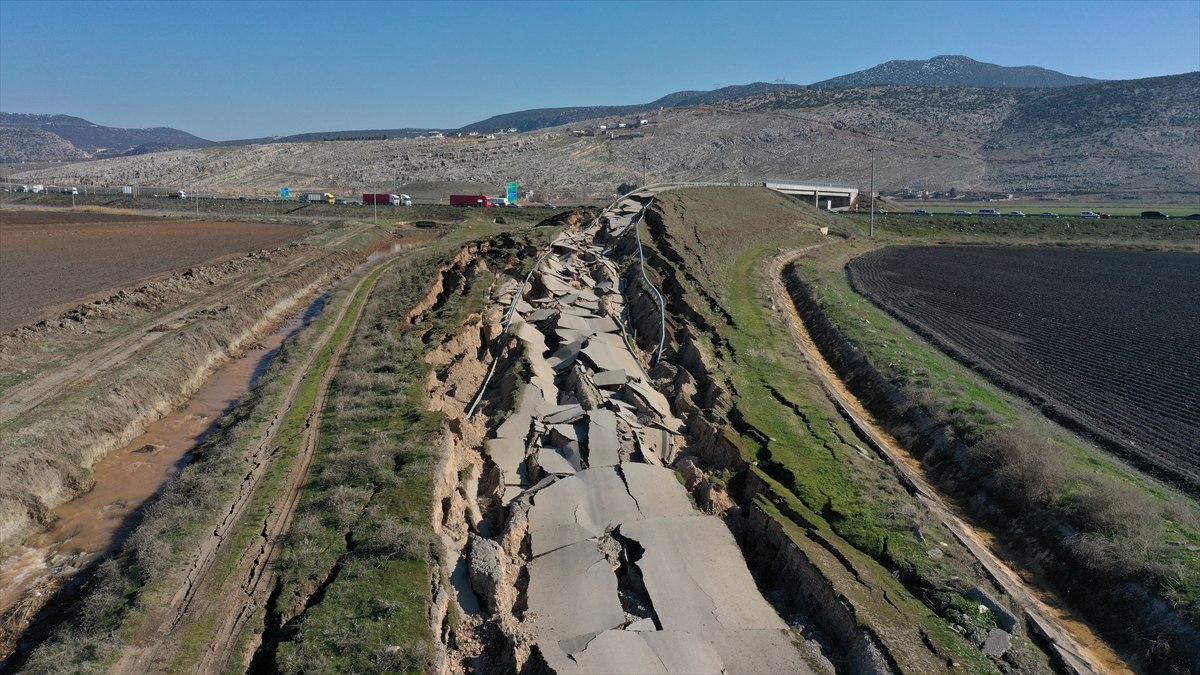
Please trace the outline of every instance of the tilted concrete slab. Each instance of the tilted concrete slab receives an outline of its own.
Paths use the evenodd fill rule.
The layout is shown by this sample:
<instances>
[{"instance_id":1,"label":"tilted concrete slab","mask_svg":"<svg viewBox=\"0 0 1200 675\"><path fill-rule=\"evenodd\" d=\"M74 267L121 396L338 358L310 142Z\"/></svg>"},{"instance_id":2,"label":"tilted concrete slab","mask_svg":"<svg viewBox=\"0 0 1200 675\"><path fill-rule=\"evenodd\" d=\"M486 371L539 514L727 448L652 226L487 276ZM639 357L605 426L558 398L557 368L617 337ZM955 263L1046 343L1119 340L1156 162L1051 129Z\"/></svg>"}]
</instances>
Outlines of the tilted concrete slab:
<instances>
[{"instance_id":1,"label":"tilted concrete slab","mask_svg":"<svg viewBox=\"0 0 1200 675\"><path fill-rule=\"evenodd\" d=\"M613 370L624 370L628 373L636 374L641 373L641 368L630 352L621 336L611 333L601 333L590 339L582 351L593 364L598 371Z\"/></svg>"},{"instance_id":2,"label":"tilted concrete slab","mask_svg":"<svg viewBox=\"0 0 1200 675\"><path fill-rule=\"evenodd\" d=\"M602 388L610 388L623 385L629 380L624 369L605 371L597 373L592 376L592 381L595 386Z\"/></svg>"},{"instance_id":3,"label":"tilted concrete slab","mask_svg":"<svg viewBox=\"0 0 1200 675\"><path fill-rule=\"evenodd\" d=\"M544 421L548 424L556 424L569 423L583 418L586 413L580 404L572 404L571 405L561 406L558 411L544 416Z\"/></svg>"},{"instance_id":4,"label":"tilted concrete slab","mask_svg":"<svg viewBox=\"0 0 1200 675\"><path fill-rule=\"evenodd\" d=\"M626 489L625 483L612 467L584 470L562 480L538 494L529 513L531 548L533 556L591 537L601 536L606 530L624 522L642 518L636 502Z\"/></svg>"},{"instance_id":5,"label":"tilted concrete slab","mask_svg":"<svg viewBox=\"0 0 1200 675\"><path fill-rule=\"evenodd\" d=\"M588 467L594 467L612 466L620 463L620 443L617 430L617 415L609 410L597 409L588 412L589 425L588 438Z\"/></svg>"},{"instance_id":6,"label":"tilted concrete slab","mask_svg":"<svg viewBox=\"0 0 1200 675\"><path fill-rule=\"evenodd\" d=\"M625 623L625 616L618 599L617 579L613 569L593 541L582 541L546 553L532 560L529 565L528 612L534 616L540 635L562 639L594 634L617 627ZM538 493L535 499L540 499L556 487L557 483Z\"/></svg>"},{"instance_id":7,"label":"tilted concrete slab","mask_svg":"<svg viewBox=\"0 0 1200 675\"><path fill-rule=\"evenodd\" d=\"M774 629L783 630L787 627L759 592L742 556L727 527L719 519L697 516L653 518L622 523L620 536L635 540L646 549L637 564L663 630L716 631Z\"/></svg>"},{"instance_id":8,"label":"tilted concrete slab","mask_svg":"<svg viewBox=\"0 0 1200 675\"><path fill-rule=\"evenodd\" d=\"M562 651L561 645L541 640L537 643L548 665L560 675L652 674L685 675L736 673L725 668L719 654L703 638L684 632L635 632L614 630L601 633L589 641L584 649L568 655Z\"/></svg>"},{"instance_id":9,"label":"tilted concrete slab","mask_svg":"<svg viewBox=\"0 0 1200 675\"><path fill-rule=\"evenodd\" d=\"M562 370L568 367L574 363L583 347L583 340L581 339L564 343L553 355L548 358L548 361L555 370Z\"/></svg>"},{"instance_id":10,"label":"tilted concrete slab","mask_svg":"<svg viewBox=\"0 0 1200 675\"><path fill-rule=\"evenodd\" d=\"M540 448L536 454L536 461L539 467L547 473L558 475L572 475L578 472L580 468L571 462L569 458L560 453L557 448Z\"/></svg>"},{"instance_id":11,"label":"tilted concrete slab","mask_svg":"<svg viewBox=\"0 0 1200 675\"><path fill-rule=\"evenodd\" d=\"M726 673L769 674L787 673L798 675L807 675L814 672L807 664L795 646L790 631L783 629L762 629L758 630L736 630L705 633L697 636L712 647L721 656Z\"/></svg>"},{"instance_id":12,"label":"tilted concrete slab","mask_svg":"<svg viewBox=\"0 0 1200 675\"><path fill-rule=\"evenodd\" d=\"M592 319L588 317L576 315L565 308L558 317L557 326L561 329L566 329L584 332L590 335L597 332L593 330L591 323Z\"/></svg>"},{"instance_id":13,"label":"tilted concrete slab","mask_svg":"<svg viewBox=\"0 0 1200 675\"><path fill-rule=\"evenodd\" d=\"M604 333L617 333L620 329L617 323L611 317L605 316L596 316L587 320L590 331L597 334Z\"/></svg>"},{"instance_id":14,"label":"tilted concrete slab","mask_svg":"<svg viewBox=\"0 0 1200 675\"><path fill-rule=\"evenodd\" d=\"M530 365L532 373L531 381L545 392L556 392L555 375L553 366L543 355L547 348L544 334L535 327L518 316L514 316L510 329L514 330L517 336L526 346L526 358Z\"/></svg>"},{"instance_id":15,"label":"tilted concrete slab","mask_svg":"<svg viewBox=\"0 0 1200 675\"><path fill-rule=\"evenodd\" d=\"M533 310L525 318L525 320L530 323L540 323L555 317L558 313L557 310L546 308Z\"/></svg>"},{"instance_id":16,"label":"tilted concrete slab","mask_svg":"<svg viewBox=\"0 0 1200 675\"><path fill-rule=\"evenodd\" d=\"M622 463L618 468L624 479L630 494L636 503L642 518L680 517L685 518L700 515L692 503L685 488L680 484L673 470L640 463Z\"/></svg>"}]
</instances>

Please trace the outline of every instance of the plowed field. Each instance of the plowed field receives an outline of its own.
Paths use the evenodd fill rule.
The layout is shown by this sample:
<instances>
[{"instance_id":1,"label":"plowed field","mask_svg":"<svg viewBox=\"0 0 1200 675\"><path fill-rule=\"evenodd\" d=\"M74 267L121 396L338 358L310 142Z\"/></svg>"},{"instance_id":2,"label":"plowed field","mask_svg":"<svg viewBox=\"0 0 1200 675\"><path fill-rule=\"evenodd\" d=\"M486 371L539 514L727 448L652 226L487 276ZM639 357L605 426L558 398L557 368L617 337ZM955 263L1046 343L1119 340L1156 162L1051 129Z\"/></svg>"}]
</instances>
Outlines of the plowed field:
<instances>
[{"instance_id":1,"label":"plowed field","mask_svg":"<svg viewBox=\"0 0 1200 675\"><path fill-rule=\"evenodd\" d=\"M1200 301L1200 256L1191 253L962 247L896 247L878 250L851 261L846 270L855 289L968 364L1038 404L1046 413L1093 436L1128 460L1194 493L1200 492Z\"/></svg>"},{"instance_id":2,"label":"plowed field","mask_svg":"<svg viewBox=\"0 0 1200 675\"><path fill-rule=\"evenodd\" d=\"M158 275L233 254L274 247L305 235L308 227L282 224L185 221L148 217L109 214L7 211L0 213L0 332L52 315L101 292L126 287Z\"/></svg>"}]
</instances>

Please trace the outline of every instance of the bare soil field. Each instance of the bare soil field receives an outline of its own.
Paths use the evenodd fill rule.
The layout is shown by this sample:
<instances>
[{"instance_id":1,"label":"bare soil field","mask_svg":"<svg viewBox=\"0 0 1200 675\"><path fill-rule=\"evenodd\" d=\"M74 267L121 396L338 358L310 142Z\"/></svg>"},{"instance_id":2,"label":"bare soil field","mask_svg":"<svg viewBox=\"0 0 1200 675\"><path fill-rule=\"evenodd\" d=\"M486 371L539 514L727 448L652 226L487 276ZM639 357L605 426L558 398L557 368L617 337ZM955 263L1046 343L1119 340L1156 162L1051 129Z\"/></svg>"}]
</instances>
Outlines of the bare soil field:
<instances>
[{"instance_id":1,"label":"bare soil field","mask_svg":"<svg viewBox=\"0 0 1200 675\"><path fill-rule=\"evenodd\" d=\"M37 211L6 211L0 214L0 333L54 314L96 295L194 265L209 263L225 256L274 247L295 240L308 232L308 226L281 224L192 221L126 215Z\"/></svg>"},{"instance_id":2,"label":"bare soil field","mask_svg":"<svg viewBox=\"0 0 1200 675\"><path fill-rule=\"evenodd\" d=\"M847 268L853 285L871 300L963 358L976 369L1031 399L1049 414L1077 428L1089 430L1129 460L1194 493L1200 490L1200 341L1195 297L1200 297L1200 259L1191 253L956 247L887 248L853 260Z\"/></svg>"}]
</instances>

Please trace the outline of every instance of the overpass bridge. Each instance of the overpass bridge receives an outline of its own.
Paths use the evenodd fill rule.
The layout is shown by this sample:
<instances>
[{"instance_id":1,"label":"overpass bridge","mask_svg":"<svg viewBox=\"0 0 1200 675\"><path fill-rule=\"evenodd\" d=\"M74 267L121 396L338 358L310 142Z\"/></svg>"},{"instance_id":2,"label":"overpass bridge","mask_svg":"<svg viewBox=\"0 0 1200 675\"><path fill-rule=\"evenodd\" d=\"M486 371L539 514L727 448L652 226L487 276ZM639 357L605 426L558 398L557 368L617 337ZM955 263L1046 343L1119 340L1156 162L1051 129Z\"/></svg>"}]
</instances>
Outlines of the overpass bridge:
<instances>
[{"instance_id":1,"label":"overpass bridge","mask_svg":"<svg viewBox=\"0 0 1200 675\"><path fill-rule=\"evenodd\" d=\"M821 209L838 211L847 210L851 207L859 193L858 187L853 185L811 181L771 178L746 179L729 182L703 181L663 182L645 186L637 192L656 192L674 188L693 187L727 186L732 185L764 187L788 195L795 196Z\"/></svg>"},{"instance_id":2,"label":"overpass bridge","mask_svg":"<svg viewBox=\"0 0 1200 675\"><path fill-rule=\"evenodd\" d=\"M854 202L858 195L859 191L857 187L852 185L809 181L803 181L768 178L759 182L762 186L784 194L800 197L810 202L818 208L830 210L844 210L849 208Z\"/></svg>"}]
</instances>

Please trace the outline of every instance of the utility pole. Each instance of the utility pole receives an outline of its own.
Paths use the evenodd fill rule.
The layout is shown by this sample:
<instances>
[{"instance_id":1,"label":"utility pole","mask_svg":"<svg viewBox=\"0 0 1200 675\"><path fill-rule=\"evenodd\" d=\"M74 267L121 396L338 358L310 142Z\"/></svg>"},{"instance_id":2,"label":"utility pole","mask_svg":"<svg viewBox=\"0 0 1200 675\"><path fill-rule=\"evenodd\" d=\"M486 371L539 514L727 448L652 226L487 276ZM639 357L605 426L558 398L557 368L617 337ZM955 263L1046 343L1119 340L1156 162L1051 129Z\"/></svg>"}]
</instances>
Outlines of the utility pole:
<instances>
[{"instance_id":1,"label":"utility pole","mask_svg":"<svg viewBox=\"0 0 1200 675\"><path fill-rule=\"evenodd\" d=\"M874 219L875 212L874 205L875 196L874 185L874 156L875 148L870 148L868 151L870 159L870 192L869 209L870 213L869 220L870 224L869 237L873 239Z\"/></svg>"}]
</instances>

